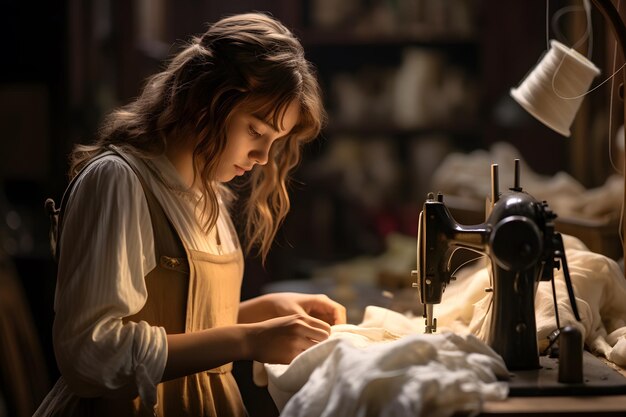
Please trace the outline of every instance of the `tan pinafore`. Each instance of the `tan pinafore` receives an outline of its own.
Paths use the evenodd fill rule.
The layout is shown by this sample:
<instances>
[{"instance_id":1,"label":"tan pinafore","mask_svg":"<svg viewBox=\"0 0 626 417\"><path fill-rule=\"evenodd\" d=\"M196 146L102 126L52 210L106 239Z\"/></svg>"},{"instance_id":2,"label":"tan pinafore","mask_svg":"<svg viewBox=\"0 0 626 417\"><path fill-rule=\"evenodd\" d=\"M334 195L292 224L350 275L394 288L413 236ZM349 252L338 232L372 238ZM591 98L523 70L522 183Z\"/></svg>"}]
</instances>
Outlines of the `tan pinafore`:
<instances>
[{"instance_id":1,"label":"tan pinafore","mask_svg":"<svg viewBox=\"0 0 626 417\"><path fill-rule=\"evenodd\" d=\"M193 250L184 247L178 234L154 195L128 157L115 152L130 165L142 184L150 212L153 227L157 265L146 277L148 297L145 305L140 312L123 320L126 321L145 321L154 326L163 326L168 334L187 333L220 326L236 324L237 320L243 271L243 256L240 248L230 254L218 255ZM132 399L92 398L79 400L71 415L107 417L146 416L168 417L179 416L202 417L207 416L247 416L237 384L231 373L232 362L214 369L158 384L157 389L157 407L153 410L142 404L139 397Z\"/></svg>"}]
</instances>

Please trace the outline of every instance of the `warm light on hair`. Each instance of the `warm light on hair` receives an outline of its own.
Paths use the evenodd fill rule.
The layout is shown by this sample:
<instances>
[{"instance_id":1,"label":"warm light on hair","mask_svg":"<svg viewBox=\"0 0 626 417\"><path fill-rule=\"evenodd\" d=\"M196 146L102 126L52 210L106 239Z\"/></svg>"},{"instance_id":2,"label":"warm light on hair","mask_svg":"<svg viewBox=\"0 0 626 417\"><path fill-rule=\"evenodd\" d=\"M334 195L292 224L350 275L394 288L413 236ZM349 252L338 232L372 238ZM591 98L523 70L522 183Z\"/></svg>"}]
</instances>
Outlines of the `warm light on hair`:
<instances>
[{"instance_id":1,"label":"warm light on hair","mask_svg":"<svg viewBox=\"0 0 626 417\"><path fill-rule=\"evenodd\" d=\"M264 260L278 229L290 207L287 191L289 173L300 161L302 144L318 136L325 118L319 85L313 68L305 58L302 46L292 33L278 21L264 14L251 13L227 17L213 24L202 36L195 38L170 61L166 69L148 79L140 96L133 102L115 111L106 120L94 145L77 145L71 156L70 176L74 176L95 155L103 151L107 145L113 144L132 154L146 158L162 154L168 145L175 145L190 140L199 140L194 152L196 162L195 175L200 177L203 197L202 202L206 222L203 226L208 230L216 224L219 212L217 194L225 190L214 181L216 169L225 146L229 119L236 110L254 104L256 113L275 125L279 124L288 105L295 100L300 106L299 121L286 138L276 143L270 151L270 161L264 166L258 166L249 177L250 196L244 207L246 241L245 246L248 251L257 245Z\"/></svg>"}]
</instances>

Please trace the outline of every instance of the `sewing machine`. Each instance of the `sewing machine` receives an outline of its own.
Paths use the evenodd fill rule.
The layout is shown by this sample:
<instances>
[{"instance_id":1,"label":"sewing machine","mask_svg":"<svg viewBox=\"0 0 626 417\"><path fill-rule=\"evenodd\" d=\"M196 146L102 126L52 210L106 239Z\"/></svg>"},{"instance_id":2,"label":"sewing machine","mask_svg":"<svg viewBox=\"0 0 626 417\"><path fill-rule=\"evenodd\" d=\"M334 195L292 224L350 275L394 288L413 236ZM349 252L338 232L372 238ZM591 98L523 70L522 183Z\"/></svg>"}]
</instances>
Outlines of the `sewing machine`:
<instances>
[{"instance_id":1,"label":"sewing machine","mask_svg":"<svg viewBox=\"0 0 626 417\"><path fill-rule=\"evenodd\" d=\"M441 302L446 286L454 279L451 267L451 258L457 249L464 248L487 256L491 265L491 286L485 290L493 293L488 337L486 341L504 360L511 374L511 395L542 395L561 392L564 387L570 394L583 394L589 392L626 393L626 380L583 349L583 343L580 331L571 326L561 328L556 307L555 312L556 331L552 336L559 339L560 359L539 355L535 315L535 292L539 282L552 280L554 292L554 270L562 267L570 303L576 319L580 321L566 259L562 237L555 229L553 220L557 217L550 209L547 203L537 201L520 187L520 160L515 160L514 186L503 192L499 192L498 165L492 165L491 196L487 206L487 216L484 223L475 225L461 225L454 220L445 204L442 194L429 194L419 218L417 270L412 273L418 279L414 286L418 288L420 300L424 307L425 332L430 333L437 331L437 321L433 314L433 305Z\"/></svg>"}]
</instances>

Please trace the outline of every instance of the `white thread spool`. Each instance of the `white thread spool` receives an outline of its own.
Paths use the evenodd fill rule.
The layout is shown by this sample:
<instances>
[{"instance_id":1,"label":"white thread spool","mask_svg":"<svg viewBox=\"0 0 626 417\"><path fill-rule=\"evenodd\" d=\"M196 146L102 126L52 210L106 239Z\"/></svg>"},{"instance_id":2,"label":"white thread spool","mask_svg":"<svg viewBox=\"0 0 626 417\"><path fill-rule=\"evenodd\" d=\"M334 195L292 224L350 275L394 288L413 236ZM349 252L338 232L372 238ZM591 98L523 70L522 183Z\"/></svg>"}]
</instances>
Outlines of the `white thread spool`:
<instances>
[{"instance_id":1,"label":"white thread spool","mask_svg":"<svg viewBox=\"0 0 626 417\"><path fill-rule=\"evenodd\" d=\"M557 132L567 137L571 136L570 127L583 99L595 77L600 74L600 70L583 55L555 40L550 40L551 47L539 63L520 84L517 88L511 89L510 94L520 105L536 118Z\"/></svg>"}]
</instances>

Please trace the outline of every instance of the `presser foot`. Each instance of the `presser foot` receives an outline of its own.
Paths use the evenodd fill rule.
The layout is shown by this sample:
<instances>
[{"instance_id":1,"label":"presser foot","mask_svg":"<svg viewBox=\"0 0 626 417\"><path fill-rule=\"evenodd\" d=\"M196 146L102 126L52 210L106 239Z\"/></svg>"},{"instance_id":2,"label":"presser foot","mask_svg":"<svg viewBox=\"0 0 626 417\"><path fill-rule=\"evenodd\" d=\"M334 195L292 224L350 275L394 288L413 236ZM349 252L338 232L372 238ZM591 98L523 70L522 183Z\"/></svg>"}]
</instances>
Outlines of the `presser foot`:
<instances>
[{"instance_id":1,"label":"presser foot","mask_svg":"<svg viewBox=\"0 0 626 417\"><path fill-rule=\"evenodd\" d=\"M433 304L425 304L425 319L426 317L425 324L425 333L430 334L436 332L437 328L437 319L433 317Z\"/></svg>"}]
</instances>

